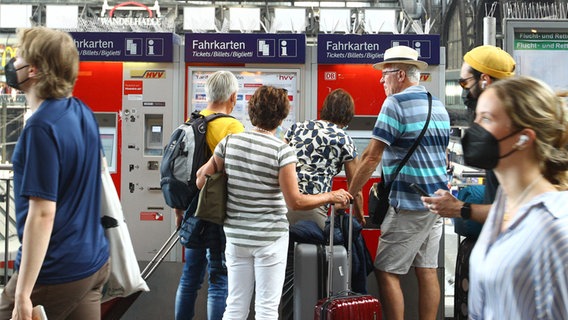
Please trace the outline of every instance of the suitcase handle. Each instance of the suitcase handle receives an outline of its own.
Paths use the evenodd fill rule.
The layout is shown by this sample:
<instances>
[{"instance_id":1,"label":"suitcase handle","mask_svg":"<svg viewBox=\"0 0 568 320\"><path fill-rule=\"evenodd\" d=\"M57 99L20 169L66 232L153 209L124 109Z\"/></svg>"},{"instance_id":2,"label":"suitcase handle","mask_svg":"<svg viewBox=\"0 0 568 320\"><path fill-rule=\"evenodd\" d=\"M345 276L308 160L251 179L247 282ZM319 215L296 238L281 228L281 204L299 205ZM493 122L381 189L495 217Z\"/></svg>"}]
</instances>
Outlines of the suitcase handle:
<instances>
[{"instance_id":1,"label":"suitcase handle","mask_svg":"<svg viewBox=\"0 0 568 320\"><path fill-rule=\"evenodd\" d=\"M333 294L333 248L334 244L335 212L335 206L333 203L331 206L330 229L330 234L329 247L327 253L328 261L327 286L327 290L328 294L327 297L331 297ZM354 202L351 198L349 208L349 229L348 233L347 256L347 266L346 270L347 282L347 291L351 291L351 258L352 240L353 218L353 210Z\"/></svg>"}]
</instances>

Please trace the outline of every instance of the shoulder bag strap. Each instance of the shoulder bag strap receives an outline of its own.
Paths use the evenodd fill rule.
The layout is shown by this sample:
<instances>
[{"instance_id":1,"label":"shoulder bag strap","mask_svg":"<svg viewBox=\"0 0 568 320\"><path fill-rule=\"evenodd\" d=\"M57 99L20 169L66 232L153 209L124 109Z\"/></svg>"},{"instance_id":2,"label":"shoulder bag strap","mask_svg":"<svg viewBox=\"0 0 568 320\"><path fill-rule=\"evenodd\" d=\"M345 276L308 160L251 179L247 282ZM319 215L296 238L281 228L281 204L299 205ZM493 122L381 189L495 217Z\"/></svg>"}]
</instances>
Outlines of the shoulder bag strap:
<instances>
[{"instance_id":1,"label":"shoulder bag strap","mask_svg":"<svg viewBox=\"0 0 568 320\"><path fill-rule=\"evenodd\" d=\"M228 143L229 139L231 135L232 134L230 134L226 136L226 141L224 150L224 154L223 154L226 158ZM219 170L215 160L214 158L213 161L215 172L218 172Z\"/></svg>"},{"instance_id":2,"label":"shoulder bag strap","mask_svg":"<svg viewBox=\"0 0 568 320\"><path fill-rule=\"evenodd\" d=\"M429 108L427 118L424 126L420 134L409 151L408 151L406 155L400 163L395 171L392 181L389 184L387 190L390 190L390 188L395 179L403 167L409 159L419 144L425 133L429 125L430 120L431 116L432 106L432 97L430 93L431 92L427 92L428 102L428 106ZM381 171L381 178L384 182L384 175Z\"/></svg>"}]
</instances>

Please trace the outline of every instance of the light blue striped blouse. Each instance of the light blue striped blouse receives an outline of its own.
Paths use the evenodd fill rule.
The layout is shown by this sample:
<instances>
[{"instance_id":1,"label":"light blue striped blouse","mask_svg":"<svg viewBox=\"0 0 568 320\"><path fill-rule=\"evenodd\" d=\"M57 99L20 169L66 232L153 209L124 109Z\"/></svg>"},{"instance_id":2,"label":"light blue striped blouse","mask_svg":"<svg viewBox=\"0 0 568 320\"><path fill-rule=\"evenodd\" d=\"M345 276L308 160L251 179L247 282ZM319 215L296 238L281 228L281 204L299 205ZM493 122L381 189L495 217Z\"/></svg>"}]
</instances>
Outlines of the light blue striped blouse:
<instances>
[{"instance_id":1,"label":"light blue striped blouse","mask_svg":"<svg viewBox=\"0 0 568 320\"><path fill-rule=\"evenodd\" d=\"M499 188L496 200L471 255L470 266L469 315L471 319L568 319L568 191L546 193L536 197L522 207L507 230L501 233L501 223L503 219L506 197Z\"/></svg>"}]
</instances>

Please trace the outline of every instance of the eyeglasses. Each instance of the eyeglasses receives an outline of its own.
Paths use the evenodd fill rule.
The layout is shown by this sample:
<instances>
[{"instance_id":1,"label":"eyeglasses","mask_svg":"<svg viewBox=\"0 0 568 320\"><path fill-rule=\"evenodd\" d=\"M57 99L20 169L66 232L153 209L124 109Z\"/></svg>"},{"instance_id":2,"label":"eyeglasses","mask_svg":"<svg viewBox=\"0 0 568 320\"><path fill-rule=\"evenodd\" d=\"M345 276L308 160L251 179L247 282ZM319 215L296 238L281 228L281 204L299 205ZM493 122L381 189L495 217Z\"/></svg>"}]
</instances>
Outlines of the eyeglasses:
<instances>
[{"instance_id":1,"label":"eyeglasses","mask_svg":"<svg viewBox=\"0 0 568 320\"><path fill-rule=\"evenodd\" d=\"M393 73L399 72L400 70L401 69L397 69L393 70L383 70L382 74L383 76Z\"/></svg>"},{"instance_id":2,"label":"eyeglasses","mask_svg":"<svg viewBox=\"0 0 568 320\"><path fill-rule=\"evenodd\" d=\"M473 76L466 78L462 78L458 79L458 83L462 88L463 89L470 89L471 87L468 88L467 85L467 81L470 79L474 78L474 76Z\"/></svg>"}]
</instances>

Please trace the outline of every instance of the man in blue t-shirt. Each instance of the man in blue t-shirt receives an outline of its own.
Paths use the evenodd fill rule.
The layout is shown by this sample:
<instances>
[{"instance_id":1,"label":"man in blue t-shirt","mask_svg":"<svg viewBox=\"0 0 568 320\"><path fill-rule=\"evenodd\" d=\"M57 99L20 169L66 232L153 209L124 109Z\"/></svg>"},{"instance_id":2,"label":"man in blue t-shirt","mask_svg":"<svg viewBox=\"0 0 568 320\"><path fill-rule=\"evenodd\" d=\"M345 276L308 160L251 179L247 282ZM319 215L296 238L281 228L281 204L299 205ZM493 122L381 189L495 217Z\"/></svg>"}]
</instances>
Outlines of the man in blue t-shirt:
<instances>
[{"instance_id":1,"label":"man in blue t-shirt","mask_svg":"<svg viewBox=\"0 0 568 320\"><path fill-rule=\"evenodd\" d=\"M349 194L357 194L370 177L381 161L386 184L393 182L389 197L391 206L381 226L381 234L375 264L382 305L387 319L404 319L404 302L399 276L408 273L410 267L414 267L419 284L419 314L421 319L435 319L441 295L437 273L439 244L442 232L442 221L440 217L432 214L424 207L419 194L413 191L409 184L414 183L431 193L440 188L447 188L446 165L445 151L449 143L450 126L448 114L443 104L436 98L432 96L431 117L424 135L412 155L396 177L395 172L398 165L418 138L427 121L429 109L428 94L425 88L419 85L420 71L427 67L426 63L418 60L418 51L405 46L398 46L386 50L383 62L375 64L374 68L382 71L381 81L387 95L374 127L369 144L362 154L360 163L349 187Z\"/></svg>"},{"instance_id":2,"label":"man in blue t-shirt","mask_svg":"<svg viewBox=\"0 0 568 320\"><path fill-rule=\"evenodd\" d=\"M101 184L101 145L98 128L93 112L83 103L71 95L78 74L79 55L71 36L65 32L39 27L20 30L17 55L5 65L5 72L8 85L25 93L26 99L33 113L28 120L15 148L12 160L14 169L14 185L17 233L21 244L15 262L15 272L0 297L0 319L32 319L32 306L43 305L49 319L100 319L100 302L103 287L109 276L109 249L100 220Z\"/></svg>"}]
</instances>

